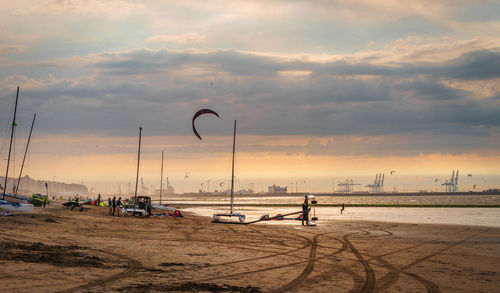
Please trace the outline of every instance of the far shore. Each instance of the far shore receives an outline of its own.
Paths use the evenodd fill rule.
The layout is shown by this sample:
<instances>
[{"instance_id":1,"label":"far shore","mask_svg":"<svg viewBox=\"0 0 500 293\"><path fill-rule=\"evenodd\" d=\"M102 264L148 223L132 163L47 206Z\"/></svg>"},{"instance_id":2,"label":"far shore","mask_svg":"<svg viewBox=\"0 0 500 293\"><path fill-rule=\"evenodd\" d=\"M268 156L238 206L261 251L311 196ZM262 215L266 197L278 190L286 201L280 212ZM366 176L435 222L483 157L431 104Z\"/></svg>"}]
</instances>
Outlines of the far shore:
<instances>
[{"instance_id":1,"label":"far shore","mask_svg":"<svg viewBox=\"0 0 500 293\"><path fill-rule=\"evenodd\" d=\"M500 189L495 189L491 191L473 191L451 192L382 192L378 193L360 192L343 193L339 192L332 193L314 192L286 193L275 194L261 193L242 194L236 193L238 197L292 197L303 196L311 194L318 196L336 197L357 196L448 196L479 195L493 195L500 196ZM162 195L165 197L173 196L174 197L211 197L226 196L229 194L222 193L203 192L199 193L166 194ZM154 198L159 197L159 195L155 195Z\"/></svg>"}]
</instances>

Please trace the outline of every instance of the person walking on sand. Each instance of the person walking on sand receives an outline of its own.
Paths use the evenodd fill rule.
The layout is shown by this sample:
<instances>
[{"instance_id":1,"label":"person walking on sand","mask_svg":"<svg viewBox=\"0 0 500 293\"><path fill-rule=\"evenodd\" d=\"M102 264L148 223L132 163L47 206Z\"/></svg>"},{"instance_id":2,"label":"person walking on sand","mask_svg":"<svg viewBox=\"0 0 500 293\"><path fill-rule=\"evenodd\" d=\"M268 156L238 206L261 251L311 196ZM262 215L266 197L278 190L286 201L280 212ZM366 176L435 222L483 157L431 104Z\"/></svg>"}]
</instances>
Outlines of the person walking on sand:
<instances>
[{"instance_id":1,"label":"person walking on sand","mask_svg":"<svg viewBox=\"0 0 500 293\"><path fill-rule=\"evenodd\" d=\"M343 214L343 212L345 208L344 202L343 204L342 202L340 213Z\"/></svg>"},{"instance_id":2,"label":"person walking on sand","mask_svg":"<svg viewBox=\"0 0 500 293\"><path fill-rule=\"evenodd\" d=\"M120 217L120 210L122 202L121 201L121 197L119 197L116 203L116 212L117 212L116 216Z\"/></svg>"},{"instance_id":3,"label":"person walking on sand","mask_svg":"<svg viewBox=\"0 0 500 293\"><path fill-rule=\"evenodd\" d=\"M109 196L108 201L109 212L108 215L112 215L112 212L113 210L111 198Z\"/></svg>"},{"instance_id":4,"label":"person walking on sand","mask_svg":"<svg viewBox=\"0 0 500 293\"><path fill-rule=\"evenodd\" d=\"M45 208L47 203L47 197L45 197L43 201L43 208Z\"/></svg>"}]
</instances>

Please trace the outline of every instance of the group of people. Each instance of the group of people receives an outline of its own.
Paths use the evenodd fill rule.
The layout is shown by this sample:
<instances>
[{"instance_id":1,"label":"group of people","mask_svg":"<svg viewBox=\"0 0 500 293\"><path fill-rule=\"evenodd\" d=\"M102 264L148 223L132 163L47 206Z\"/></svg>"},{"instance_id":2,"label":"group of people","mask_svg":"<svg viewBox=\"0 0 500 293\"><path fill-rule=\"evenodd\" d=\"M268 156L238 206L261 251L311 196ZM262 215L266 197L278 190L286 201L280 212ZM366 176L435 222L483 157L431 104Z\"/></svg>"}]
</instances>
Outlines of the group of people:
<instances>
[{"instance_id":1,"label":"group of people","mask_svg":"<svg viewBox=\"0 0 500 293\"><path fill-rule=\"evenodd\" d=\"M121 216L120 215L120 211L122 204L122 199L120 196L117 200L115 195L112 200L109 196L108 201L109 213L107 213L111 216L115 216L115 212L117 217ZM96 201L94 205L99 206L101 202L101 196L99 193Z\"/></svg>"},{"instance_id":2,"label":"group of people","mask_svg":"<svg viewBox=\"0 0 500 293\"><path fill-rule=\"evenodd\" d=\"M116 212L116 216L120 217L120 210L122 203L121 198L120 196L117 200L115 195L113 198L114 199L108 198L109 215L111 216L115 216L115 212Z\"/></svg>"}]
</instances>

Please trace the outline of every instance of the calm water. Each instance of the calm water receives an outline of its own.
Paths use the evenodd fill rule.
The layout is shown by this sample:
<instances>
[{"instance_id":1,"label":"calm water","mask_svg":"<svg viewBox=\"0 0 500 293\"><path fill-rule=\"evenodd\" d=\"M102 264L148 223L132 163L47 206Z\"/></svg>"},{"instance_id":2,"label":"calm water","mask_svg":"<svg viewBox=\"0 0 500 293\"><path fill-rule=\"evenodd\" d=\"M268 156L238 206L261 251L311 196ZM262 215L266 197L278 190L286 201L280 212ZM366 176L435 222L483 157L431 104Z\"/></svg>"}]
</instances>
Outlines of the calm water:
<instances>
[{"instance_id":1,"label":"calm water","mask_svg":"<svg viewBox=\"0 0 500 293\"><path fill-rule=\"evenodd\" d=\"M479 226L500 227L500 208L398 208L348 207L344 210L344 214L340 214L339 208L322 207L316 209L316 215L319 219L317 225L330 221L342 221L359 220L402 223L445 224L468 225ZM273 216L277 214L284 214L299 211L299 208L263 208L257 207L253 208L249 207L241 208L236 207L235 212L239 212L246 215L247 221L255 220L266 214ZM215 213L227 213L229 208L215 207L194 207L182 209L203 216L210 217ZM272 224L296 224L296 221L272 221Z\"/></svg>"},{"instance_id":2,"label":"calm water","mask_svg":"<svg viewBox=\"0 0 500 293\"><path fill-rule=\"evenodd\" d=\"M481 226L500 227L500 208L408 208L386 207L347 207L341 216L339 207L319 207L314 209L318 218L317 225L331 221L339 221L360 220L405 223L452 224ZM359 203L382 204L394 204L398 201L402 204L500 204L500 195L464 195L442 196L392 196L317 196L318 203L339 204L343 202L351 204ZM301 210L297 207L238 207L238 203L254 204L299 204L303 201L303 197L270 197L261 196L257 197L243 197L235 199L235 210L246 215L248 221L255 220L266 213L272 216L278 214L284 214ZM169 198L169 203L203 203L214 204L229 203L229 199L224 197L203 198ZM182 209L204 216L210 217L215 213L228 212L228 207L214 207L192 207ZM273 221L268 224L296 224L296 221Z\"/></svg>"},{"instance_id":3,"label":"calm water","mask_svg":"<svg viewBox=\"0 0 500 293\"><path fill-rule=\"evenodd\" d=\"M454 204L463 205L471 204L488 205L500 205L500 195L465 195L435 196L424 195L414 196L391 195L383 196L328 196L317 196L318 203L329 204L339 204L343 203L350 204L395 204L398 202L401 204L439 204L450 205ZM301 204L304 198L303 196L285 196L281 197L271 196L257 196L253 197L235 197L235 203L248 204ZM230 202L229 196L209 197L197 197L177 195L173 197L166 197L168 203L183 203L188 204L203 203L207 204L226 203Z\"/></svg>"}]
</instances>

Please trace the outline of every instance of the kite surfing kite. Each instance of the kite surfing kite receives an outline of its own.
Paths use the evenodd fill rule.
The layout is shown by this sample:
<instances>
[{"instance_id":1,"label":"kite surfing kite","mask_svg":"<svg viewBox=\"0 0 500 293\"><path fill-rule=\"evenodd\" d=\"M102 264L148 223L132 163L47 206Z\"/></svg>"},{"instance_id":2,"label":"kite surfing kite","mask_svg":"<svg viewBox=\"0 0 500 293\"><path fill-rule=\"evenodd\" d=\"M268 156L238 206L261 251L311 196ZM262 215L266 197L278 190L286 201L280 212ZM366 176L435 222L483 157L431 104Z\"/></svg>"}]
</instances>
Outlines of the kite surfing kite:
<instances>
[{"instance_id":1,"label":"kite surfing kite","mask_svg":"<svg viewBox=\"0 0 500 293\"><path fill-rule=\"evenodd\" d=\"M435 182L438 182L439 179L437 178L436 177Z\"/></svg>"},{"instance_id":2,"label":"kite surfing kite","mask_svg":"<svg viewBox=\"0 0 500 293\"><path fill-rule=\"evenodd\" d=\"M395 171L391 171L390 174L393 175L393 173L397 172Z\"/></svg>"},{"instance_id":3,"label":"kite surfing kite","mask_svg":"<svg viewBox=\"0 0 500 293\"><path fill-rule=\"evenodd\" d=\"M472 177L472 174L468 174L468 177Z\"/></svg>"},{"instance_id":4,"label":"kite surfing kite","mask_svg":"<svg viewBox=\"0 0 500 293\"><path fill-rule=\"evenodd\" d=\"M214 111L210 109L202 109L195 113L195 114L192 119L192 126L194 134L201 140L202 139L200 135L198 133L195 127L195 121L200 115L207 114L212 114L220 118L218 114Z\"/></svg>"},{"instance_id":5,"label":"kite surfing kite","mask_svg":"<svg viewBox=\"0 0 500 293\"><path fill-rule=\"evenodd\" d=\"M475 183L473 186L473 189L476 189L477 185Z\"/></svg>"}]
</instances>

